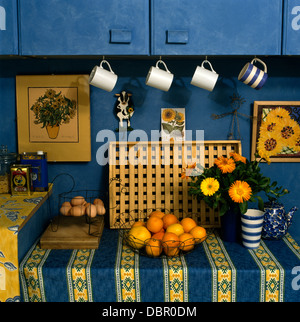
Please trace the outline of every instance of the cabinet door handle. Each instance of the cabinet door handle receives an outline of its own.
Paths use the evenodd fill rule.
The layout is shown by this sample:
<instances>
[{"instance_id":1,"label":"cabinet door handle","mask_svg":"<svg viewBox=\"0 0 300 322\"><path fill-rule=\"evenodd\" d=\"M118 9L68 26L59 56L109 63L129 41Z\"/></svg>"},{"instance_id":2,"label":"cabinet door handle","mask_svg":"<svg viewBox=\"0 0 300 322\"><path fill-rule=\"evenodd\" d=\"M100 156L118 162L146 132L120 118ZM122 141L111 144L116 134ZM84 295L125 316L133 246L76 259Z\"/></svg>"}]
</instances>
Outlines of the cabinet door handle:
<instances>
[{"instance_id":1,"label":"cabinet door handle","mask_svg":"<svg viewBox=\"0 0 300 322\"><path fill-rule=\"evenodd\" d=\"M174 44L187 44L188 42L188 31L184 30L167 30L167 43Z\"/></svg>"},{"instance_id":2,"label":"cabinet door handle","mask_svg":"<svg viewBox=\"0 0 300 322\"><path fill-rule=\"evenodd\" d=\"M131 37L132 33L131 30L121 29L111 29L110 32L110 43L131 43Z\"/></svg>"}]
</instances>

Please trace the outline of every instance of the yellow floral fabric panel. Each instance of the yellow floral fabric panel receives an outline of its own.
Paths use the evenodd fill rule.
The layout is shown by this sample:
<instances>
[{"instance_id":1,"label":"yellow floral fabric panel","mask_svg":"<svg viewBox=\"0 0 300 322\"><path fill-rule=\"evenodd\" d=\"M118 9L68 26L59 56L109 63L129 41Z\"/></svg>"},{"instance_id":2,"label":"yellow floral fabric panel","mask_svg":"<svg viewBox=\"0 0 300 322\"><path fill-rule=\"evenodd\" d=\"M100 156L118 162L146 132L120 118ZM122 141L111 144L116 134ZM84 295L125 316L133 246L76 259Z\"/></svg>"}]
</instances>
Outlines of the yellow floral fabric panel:
<instances>
[{"instance_id":1,"label":"yellow floral fabric panel","mask_svg":"<svg viewBox=\"0 0 300 322\"><path fill-rule=\"evenodd\" d=\"M0 275L0 302L9 301L20 301L19 269L18 256L18 232L20 228L29 215L33 212L37 205L44 199L48 192L35 192L30 196L12 196L9 194L0 194L0 268L1 266Z\"/></svg>"}]
</instances>

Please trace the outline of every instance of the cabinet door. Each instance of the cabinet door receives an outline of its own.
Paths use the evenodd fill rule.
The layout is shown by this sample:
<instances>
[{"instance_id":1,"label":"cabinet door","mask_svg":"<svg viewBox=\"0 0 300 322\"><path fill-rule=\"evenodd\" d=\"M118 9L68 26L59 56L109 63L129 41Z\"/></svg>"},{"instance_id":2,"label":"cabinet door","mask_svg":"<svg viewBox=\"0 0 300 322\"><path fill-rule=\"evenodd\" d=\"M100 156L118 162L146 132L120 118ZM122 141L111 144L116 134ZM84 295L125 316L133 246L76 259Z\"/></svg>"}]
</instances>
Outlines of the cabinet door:
<instances>
[{"instance_id":1,"label":"cabinet door","mask_svg":"<svg viewBox=\"0 0 300 322\"><path fill-rule=\"evenodd\" d=\"M17 0L0 0L0 55L18 55L18 35L17 12Z\"/></svg>"},{"instance_id":2,"label":"cabinet door","mask_svg":"<svg viewBox=\"0 0 300 322\"><path fill-rule=\"evenodd\" d=\"M102 55L111 54L122 55L149 54L149 4L148 0L62 0L19 0L20 34L20 42L21 46L20 50L22 55Z\"/></svg>"},{"instance_id":3,"label":"cabinet door","mask_svg":"<svg viewBox=\"0 0 300 322\"><path fill-rule=\"evenodd\" d=\"M152 0L152 54L161 55L267 55L277 55L281 54L282 4L282 0L163 0Z\"/></svg>"},{"instance_id":4,"label":"cabinet door","mask_svg":"<svg viewBox=\"0 0 300 322\"><path fill-rule=\"evenodd\" d=\"M283 34L283 38L282 53L285 55L300 55L300 0L289 0L284 2L284 13Z\"/></svg>"}]
</instances>

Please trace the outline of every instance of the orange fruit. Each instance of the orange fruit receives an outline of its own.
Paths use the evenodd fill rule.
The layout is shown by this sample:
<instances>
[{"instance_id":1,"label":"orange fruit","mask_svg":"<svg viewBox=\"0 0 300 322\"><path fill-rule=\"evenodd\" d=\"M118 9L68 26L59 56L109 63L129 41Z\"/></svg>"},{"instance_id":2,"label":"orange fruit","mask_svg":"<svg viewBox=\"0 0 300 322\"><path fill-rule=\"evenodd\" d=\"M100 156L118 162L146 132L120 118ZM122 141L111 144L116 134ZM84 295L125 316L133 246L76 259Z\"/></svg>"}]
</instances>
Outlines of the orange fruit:
<instances>
[{"instance_id":1,"label":"orange fruit","mask_svg":"<svg viewBox=\"0 0 300 322\"><path fill-rule=\"evenodd\" d=\"M165 214L167 215L163 216L162 221L163 219L163 228L166 229L167 229L168 226L175 223L178 223L179 221L175 215L173 214Z\"/></svg>"},{"instance_id":2,"label":"orange fruit","mask_svg":"<svg viewBox=\"0 0 300 322\"><path fill-rule=\"evenodd\" d=\"M170 232L166 232L163 237L162 242L163 249L166 255L169 256L174 256L178 255L179 251L179 249L178 247L180 243L179 238L175 233Z\"/></svg>"},{"instance_id":3,"label":"orange fruit","mask_svg":"<svg viewBox=\"0 0 300 322\"><path fill-rule=\"evenodd\" d=\"M162 219L156 216L151 216L147 221L146 226L149 231L153 233L156 233L160 231L163 227L163 223Z\"/></svg>"},{"instance_id":4,"label":"orange fruit","mask_svg":"<svg viewBox=\"0 0 300 322\"><path fill-rule=\"evenodd\" d=\"M179 236L184 233L184 229L182 225L179 223L176 223L169 225L166 230L166 232L172 232L176 234L178 236Z\"/></svg>"},{"instance_id":5,"label":"orange fruit","mask_svg":"<svg viewBox=\"0 0 300 322\"><path fill-rule=\"evenodd\" d=\"M196 243L202 241L206 236L206 229L200 226L197 226L193 228L190 232L191 235L196 239L195 241Z\"/></svg>"},{"instance_id":6,"label":"orange fruit","mask_svg":"<svg viewBox=\"0 0 300 322\"><path fill-rule=\"evenodd\" d=\"M156 257L160 255L162 251L162 244L161 240L157 239L155 239L153 237L146 241L146 245L145 249L147 254L150 256L152 256Z\"/></svg>"},{"instance_id":7,"label":"orange fruit","mask_svg":"<svg viewBox=\"0 0 300 322\"><path fill-rule=\"evenodd\" d=\"M189 251L193 249L194 247L195 241L193 235L189 233L184 233L179 236L180 245L179 248L180 249L184 251Z\"/></svg>"},{"instance_id":8,"label":"orange fruit","mask_svg":"<svg viewBox=\"0 0 300 322\"><path fill-rule=\"evenodd\" d=\"M145 241L150 238L151 238L151 234L149 230L146 227L142 226L137 226L131 228L128 234L128 244L134 248L138 249L142 248L145 244Z\"/></svg>"},{"instance_id":9,"label":"orange fruit","mask_svg":"<svg viewBox=\"0 0 300 322\"><path fill-rule=\"evenodd\" d=\"M143 226L146 227L146 223L142 221L136 221L131 227Z\"/></svg>"},{"instance_id":10,"label":"orange fruit","mask_svg":"<svg viewBox=\"0 0 300 322\"><path fill-rule=\"evenodd\" d=\"M186 233L190 232L190 230L196 226L197 226L197 225L196 221L191 218L187 217L185 218L183 218L180 223L181 223L182 227L183 225L184 230Z\"/></svg>"},{"instance_id":11,"label":"orange fruit","mask_svg":"<svg viewBox=\"0 0 300 322\"><path fill-rule=\"evenodd\" d=\"M162 240L163 237L165 233L165 230L163 229L157 233L153 234L152 237L152 238Z\"/></svg>"},{"instance_id":12,"label":"orange fruit","mask_svg":"<svg viewBox=\"0 0 300 322\"><path fill-rule=\"evenodd\" d=\"M153 216L157 216L157 217L161 218L166 214L158 210L156 210L152 212L151 213L149 216L149 217Z\"/></svg>"}]
</instances>

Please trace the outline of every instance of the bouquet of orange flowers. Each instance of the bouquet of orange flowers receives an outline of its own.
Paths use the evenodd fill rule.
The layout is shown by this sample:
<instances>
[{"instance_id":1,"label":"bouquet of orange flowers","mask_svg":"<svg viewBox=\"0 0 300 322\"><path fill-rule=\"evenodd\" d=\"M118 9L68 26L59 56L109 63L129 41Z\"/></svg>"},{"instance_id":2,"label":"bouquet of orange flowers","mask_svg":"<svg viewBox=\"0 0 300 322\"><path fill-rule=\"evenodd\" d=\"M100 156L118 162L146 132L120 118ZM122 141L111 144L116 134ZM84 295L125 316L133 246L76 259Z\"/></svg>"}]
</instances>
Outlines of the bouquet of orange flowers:
<instances>
[{"instance_id":1,"label":"bouquet of orange flowers","mask_svg":"<svg viewBox=\"0 0 300 322\"><path fill-rule=\"evenodd\" d=\"M189 193L201 200L204 200L209 207L214 208L219 208L219 214L222 215L231 207L238 206L242 214L246 212L248 208L248 202L253 202L258 201L258 208L262 210L264 203L262 199L258 194L263 191L269 199L277 199L278 197L288 193L288 190L278 187L276 182L271 183L270 178L264 176L260 170L259 164L262 159L258 161L249 161L244 157L236 153L230 153L230 157L221 156L216 159L213 166L209 168L198 167L194 164L188 167L184 173L182 173L182 178L191 177Z\"/></svg>"}]
</instances>

